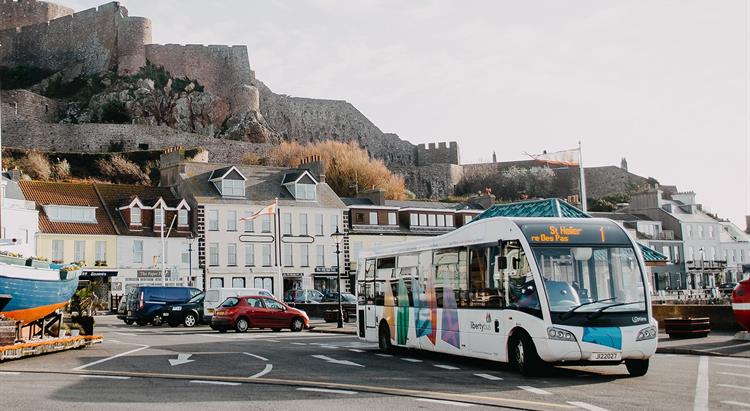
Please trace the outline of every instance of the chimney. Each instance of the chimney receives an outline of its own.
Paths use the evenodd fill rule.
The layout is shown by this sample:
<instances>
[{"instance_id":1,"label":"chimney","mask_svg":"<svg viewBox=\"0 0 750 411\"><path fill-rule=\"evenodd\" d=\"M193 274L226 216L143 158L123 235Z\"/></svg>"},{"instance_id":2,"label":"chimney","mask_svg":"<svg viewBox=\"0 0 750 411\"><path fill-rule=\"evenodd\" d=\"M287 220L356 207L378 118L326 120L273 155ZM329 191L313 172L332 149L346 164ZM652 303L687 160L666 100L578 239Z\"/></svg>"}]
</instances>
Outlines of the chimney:
<instances>
[{"instance_id":1,"label":"chimney","mask_svg":"<svg viewBox=\"0 0 750 411\"><path fill-rule=\"evenodd\" d=\"M375 188L374 189L360 192L357 197L360 198L364 198L368 199L375 205L381 206L385 205L385 189Z\"/></svg>"},{"instance_id":2,"label":"chimney","mask_svg":"<svg viewBox=\"0 0 750 411\"><path fill-rule=\"evenodd\" d=\"M746 233L750 234L750 215L746 215Z\"/></svg>"},{"instance_id":3,"label":"chimney","mask_svg":"<svg viewBox=\"0 0 750 411\"><path fill-rule=\"evenodd\" d=\"M325 181L325 166L320 156L311 156L303 159L300 164L299 168L308 170L319 182L324 183Z\"/></svg>"}]
</instances>

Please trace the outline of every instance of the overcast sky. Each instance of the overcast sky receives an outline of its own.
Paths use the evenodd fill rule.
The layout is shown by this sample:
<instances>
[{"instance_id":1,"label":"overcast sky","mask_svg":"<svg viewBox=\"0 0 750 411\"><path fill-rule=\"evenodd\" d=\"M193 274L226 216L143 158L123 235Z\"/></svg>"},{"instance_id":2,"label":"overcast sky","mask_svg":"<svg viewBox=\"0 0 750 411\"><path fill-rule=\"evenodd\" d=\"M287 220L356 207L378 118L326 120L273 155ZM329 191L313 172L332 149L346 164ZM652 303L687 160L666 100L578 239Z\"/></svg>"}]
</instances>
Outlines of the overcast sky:
<instances>
[{"instance_id":1,"label":"overcast sky","mask_svg":"<svg viewBox=\"0 0 750 411\"><path fill-rule=\"evenodd\" d=\"M246 44L256 76L276 92L297 96L349 100L384 132L394 132L413 143L458 140L463 163L490 160L493 149L500 160L518 160L528 153L573 148L582 140L585 165L617 165L626 156L631 172L693 191L707 208L745 228L744 215L750 214L749 31L750 2L740 0L704 1L556 1L392 1L356 0L262 1L132 0L122 2L133 16L149 17L153 23L153 39L155 43ZM78 11L103 2L91 0L60 1Z\"/></svg>"}]
</instances>

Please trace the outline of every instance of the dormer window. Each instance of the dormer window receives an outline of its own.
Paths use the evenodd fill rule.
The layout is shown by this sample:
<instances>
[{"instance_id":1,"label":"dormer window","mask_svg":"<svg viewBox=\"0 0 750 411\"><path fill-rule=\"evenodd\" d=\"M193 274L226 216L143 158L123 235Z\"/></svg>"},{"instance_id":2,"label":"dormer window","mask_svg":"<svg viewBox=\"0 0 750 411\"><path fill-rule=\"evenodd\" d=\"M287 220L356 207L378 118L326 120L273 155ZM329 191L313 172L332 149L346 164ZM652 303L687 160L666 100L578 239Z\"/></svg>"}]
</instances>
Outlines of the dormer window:
<instances>
[{"instance_id":1,"label":"dormer window","mask_svg":"<svg viewBox=\"0 0 750 411\"><path fill-rule=\"evenodd\" d=\"M290 172L284 176L283 184L294 197L296 200L311 201L316 201L316 190L317 182L308 171L302 171Z\"/></svg>"},{"instance_id":2,"label":"dormer window","mask_svg":"<svg viewBox=\"0 0 750 411\"><path fill-rule=\"evenodd\" d=\"M245 184L244 180L226 180L226 179L222 181L222 196L245 197Z\"/></svg>"},{"instance_id":3,"label":"dormer window","mask_svg":"<svg viewBox=\"0 0 750 411\"><path fill-rule=\"evenodd\" d=\"M156 208L158 209L154 209L154 225L157 226L164 225L164 220L165 210L160 208Z\"/></svg>"},{"instance_id":4,"label":"dormer window","mask_svg":"<svg viewBox=\"0 0 750 411\"><path fill-rule=\"evenodd\" d=\"M178 226L182 226L183 227L188 226L188 210L184 209L179 209L178 212Z\"/></svg>"},{"instance_id":5,"label":"dormer window","mask_svg":"<svg viewBox=\"0 0 750 411\"><path fill-rule=\"evenodd\" d=\"M130 211L130 224L133 225L141 225L142 223L142 213L141 209L137 207L133 207Z\"/></svg>"},{"instance_id":6,"label":"dormer window","mask_svg":"<svg viewBox=\"0 0 750 411\"><path fill-rule=\"evenodd\" d=\"M45 205L44 208L49 220L53 222L82 223L89 223L96 224L95 207L75 206Z\"/></svg>"},{"instance_id":7,"label":"dormer window","mask_svg":"<svg viewBox=\"0 0 750 411\"><path fill-rule=\"evenodd\" d=\"M221 195L227 197L245 197L245 184L246 178L235 166L231 166L212 171L209 181L212 182Z\"/></svg>"},{"instance_id":8,"label":"dormer window","mask_svg":"<svg viewBox=\"0 0 750 411\"><path fill-rule=\"evenodd\" d=\"M298 200L316 200L316 184L303 184L297 183L299 184L295 184L295 198Z\"/></svg>"}]
</instances>

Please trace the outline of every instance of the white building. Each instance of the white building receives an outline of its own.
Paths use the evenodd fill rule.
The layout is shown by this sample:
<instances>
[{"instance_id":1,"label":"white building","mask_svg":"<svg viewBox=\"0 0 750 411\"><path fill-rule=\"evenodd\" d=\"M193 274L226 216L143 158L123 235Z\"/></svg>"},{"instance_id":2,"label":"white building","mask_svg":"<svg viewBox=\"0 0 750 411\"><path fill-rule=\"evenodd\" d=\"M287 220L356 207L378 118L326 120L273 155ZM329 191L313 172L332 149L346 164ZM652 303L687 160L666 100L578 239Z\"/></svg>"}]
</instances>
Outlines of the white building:
<instances>
[{"instance_id":1,"label":"white building","mask_svg":"<svg viewBox=\"0 0 750 411\"><path fill-rule=\"evenodd\" d=\"M730 222L721 222L722 231L720 235L721 246L723 257L726 262L726 271L723 281L728 282L737 282L750 276L750 245L750 236L734 224Z\"/></svg>"},{"instance_id":2,"label":"white building","mask_svg":"<svg viewBox=\"0 0 750 411\"><path fill-rule=\"evenodd\" d=\"M13 245L1 247L5 251L15 252L27 257L36 256L36 243L35 239L39 229L39 222L38 213L34 201L27 201L20 189L17 181L10 179L3 175L2 180L3 191L2 214L1 218L2 230L1 234L3 239L11 240L16 239Z\"/></svg>"}]
</instances>

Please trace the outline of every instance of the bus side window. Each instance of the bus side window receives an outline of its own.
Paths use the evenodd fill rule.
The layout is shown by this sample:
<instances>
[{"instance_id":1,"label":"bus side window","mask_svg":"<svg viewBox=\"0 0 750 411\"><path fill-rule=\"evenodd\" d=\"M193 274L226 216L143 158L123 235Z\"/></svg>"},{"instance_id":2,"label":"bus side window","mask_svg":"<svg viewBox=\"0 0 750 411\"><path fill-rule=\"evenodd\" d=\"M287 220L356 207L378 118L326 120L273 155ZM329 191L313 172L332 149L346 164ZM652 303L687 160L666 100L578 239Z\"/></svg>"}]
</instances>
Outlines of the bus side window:
<instances>
[{"instance_id":1,"label":"bus side window","mask_svg":"<svg viewBox=\"0 0 750 411\"><path fill-rule=\"evenodd\" d=\"M435 251L433 258L437 304L438 307L443 307L444 299L443 293L445 288L450 287L453 291L457 307L469 307L469 285L467 269L467 252L466 248L452 248Z\"/></svg>"},{"instance_id":2,"label":"bus side window","mask_svg":"<svg viewBox=\"0 0 750 411\"><path fill-rule=\"evenodd\" d=\"M364 281L360 281L360 295L364 296L366 304L373 304L375 297L374 289L375 267L375 259L368 259L365 261L364 274Z\"/></svg>"},{"instance_id":3,"label":"bus side window","mask_svg":"<svg viewBox=\"0 0 750 411\"><path fill-rule=\"evenodd\" d=\"M538 286L534 280L526 255L517 240L513 240L505 243L504 254L508 262L508 267L503 271L505 281L507 281L507 299L506 304L508 309L514 309L534 315L540 318L542 317L538 291Z\"/></svg>"},{"instance_id":4,"label":"bus side window","mask_svg":"<svg viewBox=\"0 0 750 411\"><path fill-rule=\"evenodd\" d=\"M484 307L499 308L503 306L503 301L502 282L495 267L497 251L497 247L486 247L470 248L469 253L469 307Z\"/></svg>"},{"instance_id":5,"label":"bus side window","mask_svg":"<svg viewBox=\"0 0 750 411\"><path fill-rule=\"evenodd\" d=\"M385 258L378 258L376 265L375 292L375 305L384 305L385 287L390 286L390 283L394 276L395 265L395 257L389 257Z\"/></svg>"}]
</instances>

